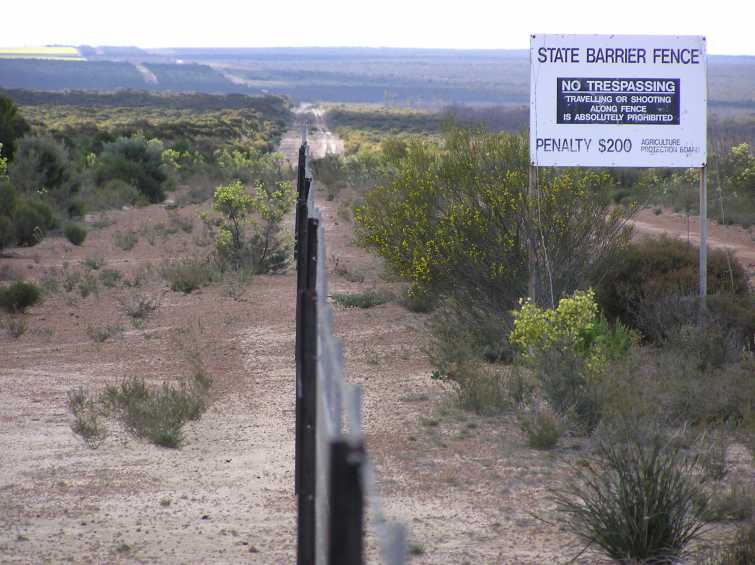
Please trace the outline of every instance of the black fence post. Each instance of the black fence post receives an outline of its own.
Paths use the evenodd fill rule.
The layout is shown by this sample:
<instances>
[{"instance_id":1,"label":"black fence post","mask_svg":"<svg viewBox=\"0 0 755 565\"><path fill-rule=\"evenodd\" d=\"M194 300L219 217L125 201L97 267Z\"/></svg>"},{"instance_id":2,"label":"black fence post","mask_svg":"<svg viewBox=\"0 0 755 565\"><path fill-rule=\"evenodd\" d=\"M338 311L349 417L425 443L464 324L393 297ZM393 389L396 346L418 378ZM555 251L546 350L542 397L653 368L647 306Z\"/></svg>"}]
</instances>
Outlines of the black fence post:
<instances>
[{"instance_id":1,"label":"black fence post","mask_svg":"<svg viewBox=\"0 0 755 565\"><path fill-rule=\"evenodd\" d=\"M300 373L301 395L297 397L299 401L301 422L296 425L301 434L299 449L299 466L297 560L297 565L310 565L314 563L316 546L315 504L316 486L316 454L317 438L316 421L317 399L317 302L316 275L317 271L318 229L319 223L317 219L307 218L306 223L305 238L300 242L302 250L306 251L302 272L303 287L299 295L299 303L301 307L301 328Z\"/></svg>"},{"instance_id":2,"label":"black fence post","mask_svg":"<svg viewBox=\"0 0 755 565\"><path fill-rule=\"evenodd\" d=\"M297 183L297 197L295 223L295 257L297 273L296 312L296 332L295 355L296 368L295 399L295 448L294 461L295 465L294 482L294 490L297 495L301 478L301 439L302 435L301 426L301 371L302 319L300 295L305 283L306 251L302 246L306 246L306 233L308 213L308 197L311 180L306 177L307 157L307 146L306 142L300 146L298 158Z\"/></svg>"},{"instance_id":3,"label":"black fence post","mask_svg":"<svg viewBox=\"0 0 755 565\"><path fill-rule=\"evenodd\" d=\"M331 442L330 481L328 565L363 565L364 490L360 474L365 457L364 447L361 442L355 445L343 440Z\"/></svg>"}]
</instances>

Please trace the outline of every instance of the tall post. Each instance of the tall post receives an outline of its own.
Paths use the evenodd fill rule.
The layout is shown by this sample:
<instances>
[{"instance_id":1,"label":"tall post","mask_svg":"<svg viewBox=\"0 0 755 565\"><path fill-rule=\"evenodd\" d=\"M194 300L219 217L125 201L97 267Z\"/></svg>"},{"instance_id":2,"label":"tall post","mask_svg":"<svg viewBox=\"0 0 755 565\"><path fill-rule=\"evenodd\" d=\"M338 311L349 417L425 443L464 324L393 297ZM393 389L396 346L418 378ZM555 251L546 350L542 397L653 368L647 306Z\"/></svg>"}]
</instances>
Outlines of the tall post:
<instances>
[{"instance_id":1,"label":"tall post","mask_svg":"<svg viewBox=\"0 0 755 565\"><path fill-rule=\"evenodd\" d=\"M537 166L530 164L529 169L528 200L527 214L528 214L527 228L528 248L528 297L532 302L536 302L536 252L534 227L533 204L537 195Z\"/></svg>"},{"instance_id":2,"label":"tall post","mask_svg":"<svg viewBox=\"0 0 755 565\"><path fill-rule=\"evenodd\" d=\"M299 400L299 419L297 431L301 434L299 446L299 469L297 523L297 565L312 565L315 561L316 542L315 503L316 490L317 440L316 420L317 402L317 306L316 278L318 255L318 232L319 220L312 218L307 218L306 243L302 250L306 253L302 288L299 292L298 298L301 310L302 334L300 348L300 360L299 365L301 392Z\"/></svg>"},{"instance_id":3,"label":"tall post","mask_svg":"<svg viewBox=\"0 0 755 565\"><path fill-rule=\"evenodd\" d=\"M365 457L363 443L352 445L348 441L339 440L331 443L330 484L330 510L328 553L328 565L361 565L363 561L364 493L360 473Z\"/></svg>"},{"instance_id":4,"label":"tall post","mask_svg":"<svg viewBox=\"0 0 755 565\"><path fill-rule=\"evenodd\" d=\"M704 301L707 294L707 251L708 229L707 204L706 164L700 168L700 175L699 179L700 189L699 193L700 234L699 269L699 284L700 298Z\"/></svg>"}]
</instances>

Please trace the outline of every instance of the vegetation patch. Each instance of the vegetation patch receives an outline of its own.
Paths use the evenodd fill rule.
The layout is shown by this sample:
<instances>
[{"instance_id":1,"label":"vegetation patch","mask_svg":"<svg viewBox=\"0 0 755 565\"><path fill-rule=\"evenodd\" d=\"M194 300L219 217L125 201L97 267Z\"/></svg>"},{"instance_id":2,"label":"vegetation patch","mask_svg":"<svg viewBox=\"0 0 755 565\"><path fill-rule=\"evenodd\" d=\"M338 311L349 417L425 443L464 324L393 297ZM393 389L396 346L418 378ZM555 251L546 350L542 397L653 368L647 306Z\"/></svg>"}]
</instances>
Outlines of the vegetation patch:
<instances>
[{"instance_id":1,"label":"vegetation patch","mask_svg":"<svg viewBox=\"0 0 755 565\"><path fill-rule=\"evenodd\" d=\"M129 295L120 302L123 312L131 319L132 323L135 327L143 327L146 320L159 308L159 301L155 298L139 292L136 292Z\"/></svg>"},{"instance_id":2,"label":"vegetation patch","mask_svg":"<svg viewBox=\"0 0 755 565\"><path fill-rule=\"evenodd\" d=\"M625 443L603 443L598 447L596 460L577 470L575 479L556 493L554 498L566 529L574 534L589 546L596 545L610 557L619 561L633 560L658 563L673 562L683 556L690 543L700 536L704 523L695 509L695 500L700 500L700 492L693 474L694 462L686 458L676 446L656 438L647 444L633 439Z\"/></svg>"},{"instance_id":3,"label":"vegetation patch","mask_svg":"<svg viewBox=\"0 0 755 565\"><path fill-rule=\"evenodd\" d=\"M5 287L0 287L0 307L11 313L21 313L38 302L41 298L41 290L36 284L29 282L18 280Z\"/></svg>"},{"instance_id":4,"label":"vegetation patch","mask_svg":"<svg viewBox=\"0 0 755 565\"><path fill-rule=\"evenodd\" d=\"M77 246L79 246L83 243L86 238L87 234L86 228L80 225L76 224L67 224L64 229L64 233L69 242Z\"/></svg>"},{"instance_id":5,"label":"vegetation patch","mask_svg":"<svg viewBox=\"0 0 755 565\"><path fill-rule=\"evenodd\" d=\"M348 308L356 308L365 309L381 305L387 303L392 299L392 295L384 291L379 291L375 289L370 289L362 292L352 293L334 293L330 296L334 302L339 305Z\"/></svg>"},{"instance_id":6,"label":"vegetation patch","mask_svg":"<svg viewBox=\"0 0 755 565\"><path fill-rule=\"evenodd\" d=\"M188 294L210 284L219 279L220 274L216 265L214 265L210 259L204 258L184 258L164 263L161 268L161 273L169 285L172 290Z\"/></svg>"},{"instance_id":7,"label":"vegetation patch","mask_svg":"<svg viewBox=\"0 0 755 565\"><path fill-rule=\"evenodd\" d=\"M133 377L125 380L118 385L110 385L104 391L101 398L102 404L118 415L130 431L139 437L144 437L159 446L174 448L179 447L183 439L183 427L186 422L199 419L206 409L211 381L204 373L197 373L189 379L180 381L176 384L164 383L157 387L148 387L143 379Z\"/></svg>"}]
</instances>

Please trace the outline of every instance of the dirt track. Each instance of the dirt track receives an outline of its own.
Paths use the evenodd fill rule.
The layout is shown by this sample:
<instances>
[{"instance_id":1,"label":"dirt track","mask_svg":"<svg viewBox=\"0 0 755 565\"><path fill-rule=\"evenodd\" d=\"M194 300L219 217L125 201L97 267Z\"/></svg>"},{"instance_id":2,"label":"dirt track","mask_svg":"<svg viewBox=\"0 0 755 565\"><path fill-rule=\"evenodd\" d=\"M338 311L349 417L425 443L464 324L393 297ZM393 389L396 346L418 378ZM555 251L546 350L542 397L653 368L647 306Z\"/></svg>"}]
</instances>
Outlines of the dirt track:
<instances>
[{"instance_id":1,"label":"dirt track","mask_svg":"<svg viewBox=\"0 0 755 565\"><path fill-rule=\"evenodd\" d=\"M700 236L699 217L691 216L687 225L687 216L666 211L662 214L655 214L654 210L647 209L640 212L633 222L638 235L654 236L665 235L672 236L686 241L688 237L693 244L699 246ZM731 250L735 256L749 273L751 284L755 284L755 233L752 229L746 230L740 226L730 226L720 225L711 221L709 225L709 232L708 241L710 247Z\"/></svg>"},{"instance_id":2,"label":"dirt track","mask_svg":"<svg viewBox=\"0 0 755 565\"><path fill-rule=\"evenodd\" d=\"M307 141L309 145L310 156L314 158L321 158L328 154L341 154L344 150L344 142L329 130L324 119L324 113L322 109L305 104L297 107L294 111L296 115L295 127L288 131L281 142L279 150L291 164L296 164L298 157L298 150L302 140L303 129L307 130Z\"/></svg>"}]
</instances>

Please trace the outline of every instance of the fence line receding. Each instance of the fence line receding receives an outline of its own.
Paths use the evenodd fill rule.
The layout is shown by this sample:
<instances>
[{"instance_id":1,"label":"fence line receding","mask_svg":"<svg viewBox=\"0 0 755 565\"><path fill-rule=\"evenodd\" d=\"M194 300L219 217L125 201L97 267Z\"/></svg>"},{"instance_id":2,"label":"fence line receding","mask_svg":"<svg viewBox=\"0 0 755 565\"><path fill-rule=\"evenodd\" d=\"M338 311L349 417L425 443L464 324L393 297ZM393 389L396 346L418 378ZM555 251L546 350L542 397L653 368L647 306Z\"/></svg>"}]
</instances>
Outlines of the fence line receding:
<instances>
[{"instance_id":1,"label":"fence line receding","mask_svg":"<svg viewBox=\"0 0 755 565\"><path fill-rule=\"evenodd\" d=\"M361 387L345 383L342 344L332 333L332 311L328 301L328 283L324 229L319 211L314 204L314 183L309 165L306 133L299 151L297 183L298 194L295 224L295 249L297 272L296 336L296 377L295 490L297 497L297 565L360 565L364 563L364 540L367 527L373 532L382 562L388 565L404 565L406 552L406 537L403 525L385 519L376 486L375 473L364 444Z\"/></svg>"}]
</instances>

